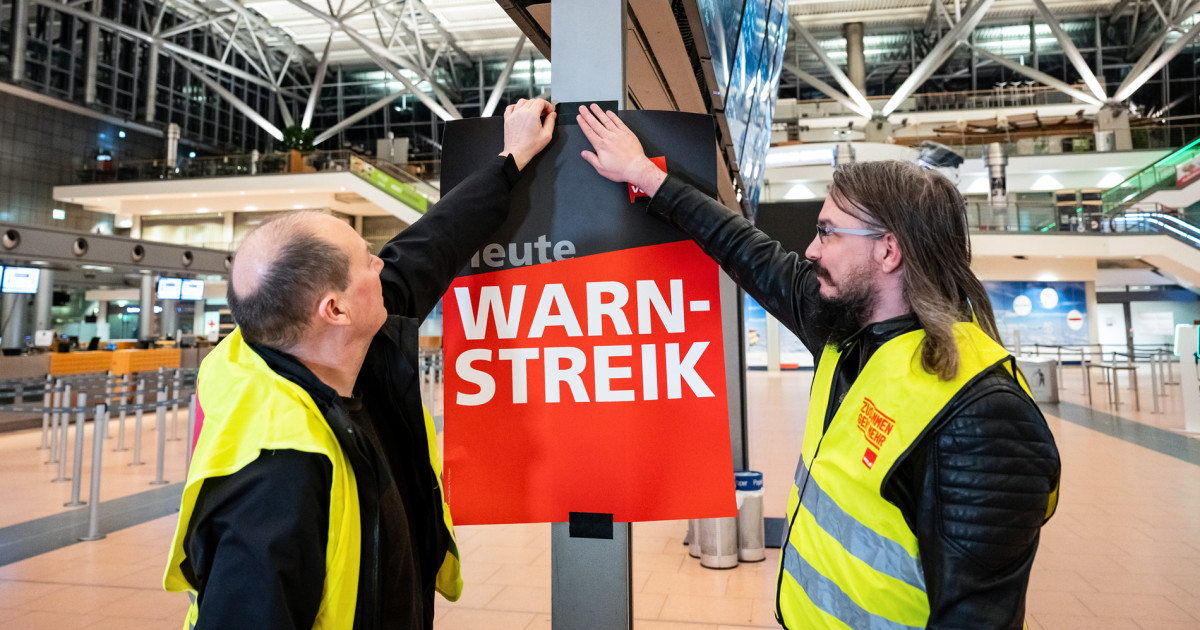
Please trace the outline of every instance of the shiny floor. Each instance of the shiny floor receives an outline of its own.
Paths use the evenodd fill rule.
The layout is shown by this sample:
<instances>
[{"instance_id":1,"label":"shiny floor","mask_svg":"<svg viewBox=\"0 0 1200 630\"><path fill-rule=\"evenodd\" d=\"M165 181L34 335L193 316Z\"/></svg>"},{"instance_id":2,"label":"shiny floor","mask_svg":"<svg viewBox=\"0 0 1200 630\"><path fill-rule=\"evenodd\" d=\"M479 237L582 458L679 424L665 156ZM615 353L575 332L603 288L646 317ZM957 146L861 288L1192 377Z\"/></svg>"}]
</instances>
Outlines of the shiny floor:
<instances>
[{"instance_id":1,"label":"shiny floor","mask_svg":"<svg viewBox=\"0 0 1200 630\"><path fill-rule=\"evenodd\" d=\"M1185 434L1178 385L1158 399L1163 413L1153 413L1148 371L1141 376L1141 411L1134 411L1129 390L1121 391L1121 407L1109 406L1099 385L1094 406L1089 406L1079 368L1066 367L1063 374L1062 404L1044 406L1063 459L1062 501L1057 515L1045 528L1029 592L1027 618L1031 628L1047 630L1200 629L1200 437ZM176 516L169 514L109 533L102 541L76 543L0 566L0 628L176 629L182 626L187 596L161 592L160 579ZM777 627L771 610L778 551L770 550L766 561L722 571L702 569L683 547L684 521L634 524L634 618L638 630L724 630ZM466 590L459 603L439 602L435 626L440 629L504 630L551 627L550 526L542 525L460 527ZM748 373L751 466L765 472L767 516L782 516L801 438L811 372ZM0 552L7 536L35 519L67 512L70 482L51 483L57 472L39 448L41 431L0 434ZM110 439L103 460L103 501L146 492L155 478L156 431L146 423L142 456L145 466L130 466L132 452L112 452L117 439ZM184 441L166 441L164 477L173 483L182 479ZM85 470L91 450L89 429L84 450ZM126 439L133 442L132 418Z\"/></svg>"}]
</instances>

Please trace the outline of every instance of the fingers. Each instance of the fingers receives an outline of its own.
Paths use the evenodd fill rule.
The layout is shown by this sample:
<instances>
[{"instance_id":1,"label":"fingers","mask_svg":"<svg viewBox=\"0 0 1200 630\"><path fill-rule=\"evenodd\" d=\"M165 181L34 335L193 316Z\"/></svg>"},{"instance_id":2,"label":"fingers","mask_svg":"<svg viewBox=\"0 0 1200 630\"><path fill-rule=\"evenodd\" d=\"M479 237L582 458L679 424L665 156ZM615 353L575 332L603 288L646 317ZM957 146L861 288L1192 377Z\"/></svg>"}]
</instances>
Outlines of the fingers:
<instances>
[{"instance_id":1,"label":"fingers","mask_svg":"<svg viewBox=\"0 0 1200 630\"><path fill-rule=\"evenodd\" d=\"M590 107L592 112L596 118L597 122L601 124L606 130L613 126L608 114L597 104L593 103Z\"/></svg>"},{"instance_id":2,"label":"fingers","mask_svg":"<svg viewBox=\"0 0 1200 630\"><path fill-rule=\"evenodd\" d=\"M581 152L582 158L587 162L594 168L598 170L600 169L599 159L596 154L590 151L585 150Z\"/></svg>"}]
</instances>

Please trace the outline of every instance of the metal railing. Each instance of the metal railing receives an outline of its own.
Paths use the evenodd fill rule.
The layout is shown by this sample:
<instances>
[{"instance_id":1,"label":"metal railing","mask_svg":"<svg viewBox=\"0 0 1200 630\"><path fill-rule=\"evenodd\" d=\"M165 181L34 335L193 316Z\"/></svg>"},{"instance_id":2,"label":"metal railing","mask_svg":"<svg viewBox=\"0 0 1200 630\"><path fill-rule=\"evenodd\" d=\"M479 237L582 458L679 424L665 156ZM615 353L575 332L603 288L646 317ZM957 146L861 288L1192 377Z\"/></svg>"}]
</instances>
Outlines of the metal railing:
<instances>
[{"instance_id":1,"label":"metal railing","mask_svg":"<svg viewBox=\"0 0 1200 630\"><path fill-rule=\"evenodd\" d=\"M126 419L131 412L135 417L131 466L142 466L143 416L148 411L155 414L157 438L155 479L149 485L165 485L164 472L167 441L178 441L179 408L182 403L188 406L185 471L190 462L196 415L194 399L197 369L161 369L157 371L117 376L110 372L55 376L0 381L0 402L0 413L34 413L42 415L42 437L39 449L48 451L46 464L56 466L57 473L51 483L72 482L70 499L63 507L89 506L88 532L78 540L98 540L105 536L99 532L99 500L104 441L111 438L110 424L115 413L118 419L116 453L125 452ZM90 418L93 429L89 497L88 501L81 500L85 424ZM75 420L74 439L68 439L72 416ZM168 437L167 408L173 411ZM39 404L31 404L31 399L39 397ZM151 392L153 400L146 401Z\"/></svg>"},{"instance_id":2,"label":"metal railing","mask_svg":"<svg viewBox=\"0 0 1200 630\"><path fill-rule=\"evenodd\" d=\"M164 160L115 160L75 171L75 183L98 183L220 177L232 177L310 172L333 172L350 171L350 155L358 156L404 182L432 186L428 181L440 178L440 161L415 161L396 166L349 150L311 151L304 155L298 169L294 169L291 152L234 154L180 159L177 165L171 166Z\"/></svg>"}]
</instances>

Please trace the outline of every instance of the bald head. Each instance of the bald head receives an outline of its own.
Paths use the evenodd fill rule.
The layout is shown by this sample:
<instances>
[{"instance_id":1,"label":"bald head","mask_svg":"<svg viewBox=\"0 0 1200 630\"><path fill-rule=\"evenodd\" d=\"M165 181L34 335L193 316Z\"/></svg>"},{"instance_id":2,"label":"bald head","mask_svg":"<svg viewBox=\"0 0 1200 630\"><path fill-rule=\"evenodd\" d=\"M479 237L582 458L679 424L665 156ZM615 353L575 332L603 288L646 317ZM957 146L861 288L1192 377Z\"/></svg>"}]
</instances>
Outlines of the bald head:
<instances>
[{"instance_id":1,"label":"bald head","mask_svg":"<svg viewBox=\"0 0 1200 630\"><path fill-rule=\"evenodd\" d=\"M321 236L341 221L327 214L311 211L303 211L280 215L269 219L249 235L235 253L227 295L231 312L244 337L248 341L286 350L298 344L311 323L320 297L330 290L345 291L348 281L349 257L344 250Z\"/></svg>"}]
</instances>

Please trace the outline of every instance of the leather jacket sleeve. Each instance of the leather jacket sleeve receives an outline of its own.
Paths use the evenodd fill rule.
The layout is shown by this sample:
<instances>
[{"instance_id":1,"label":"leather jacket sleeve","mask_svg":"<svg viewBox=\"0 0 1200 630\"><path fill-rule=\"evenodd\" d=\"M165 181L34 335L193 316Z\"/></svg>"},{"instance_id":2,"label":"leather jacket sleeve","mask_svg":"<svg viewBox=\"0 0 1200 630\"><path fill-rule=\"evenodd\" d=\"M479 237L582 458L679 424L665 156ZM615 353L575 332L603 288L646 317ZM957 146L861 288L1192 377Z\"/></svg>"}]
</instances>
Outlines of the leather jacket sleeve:
<instances>
[{"instance_id":1,"label":"leather jacket sleeve","mask_svg":"<svg viewBox=\"0 0 1200 630\"><path fill-rule=\"evenodd\" d=\"M1060 463L1054 440L1039 409L1001 367L994 370L969 387L931 428L935 433L897 467L896 474L885 483L883 495L899 507L917 537L931 609L929 629L1021 629L1024 622L1027 586L1050 496L1059 481Z\"/></svg>"},{"instance_id":2,"label":"leather jacket sleeve","mask_svg":"<svg viewBox=\"0 0 1200 630\"><path fill-rule=\"evenodd\" d=\"M215 628L253 628L260 630L311 628L321 602L324 581L332 468L328 459L322 455L291 450L263 451L257 459L231 475L204 480L183 542L188 560L182 568L190 583L197 587L199 610L197 629Z\"/></svg>"},{"instance_id":3,"label":"leather jacket sleeve","mask_svg":"<svg viewBox=\"0 0 1200 630\"><path fill-rule=\"evenodd\" d=\"M819 357L824 346L825 335L804 323L811 321L817 305L818 283L812 264L800 253L787 251L777 242L739 215L731 212L719 203L683 181L677 175L669 174L649 204L648 213L658 217L684 232L718 263L735 282L787 328L797 335L815 357Z\"/></svg>"},{"instance_id":4,"label":"leather jacket sleeve","mask_svg":"<svg viewBox=\"0 0 1200 630\"><path fill-rule=\"evenodd\" d=\"M420 219L394 237L380 250L379 257L386 263L380 275L384 288L384 301L389 313L423 320L435 306L456 275L508 216L509 193L520 172L511 156L501 157L497 156L483 168L469 176L447 193Z\"/></svg>"}]
</instances>

